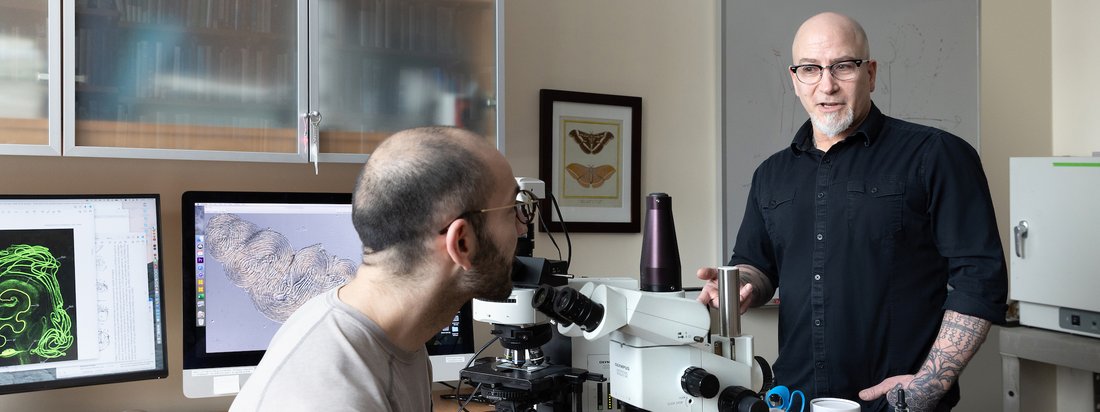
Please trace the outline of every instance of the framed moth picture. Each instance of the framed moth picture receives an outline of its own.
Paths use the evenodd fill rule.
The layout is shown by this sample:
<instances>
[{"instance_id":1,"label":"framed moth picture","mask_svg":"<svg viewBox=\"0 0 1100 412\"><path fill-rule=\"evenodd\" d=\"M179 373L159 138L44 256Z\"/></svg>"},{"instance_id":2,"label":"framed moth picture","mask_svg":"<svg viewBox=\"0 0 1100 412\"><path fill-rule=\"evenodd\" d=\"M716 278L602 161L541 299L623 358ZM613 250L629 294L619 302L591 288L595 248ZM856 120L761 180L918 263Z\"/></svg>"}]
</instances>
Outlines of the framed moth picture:
<instances>
[{"instance_id":1,"label":"framed moth picture","mask_svg":"<svg viewBox=\"0 0 1100 412\"><path fill-rule=\"evenodd\" d=\"M539 167L540 178L546 183L547 194L553 196L557 204L553 205L545 198L540 205L543 230L577 232L609 232L632 233L640 232L640 179L642 99L637 97L542 89L540 93L540 144Z\"/></svg>"}]
</instances>

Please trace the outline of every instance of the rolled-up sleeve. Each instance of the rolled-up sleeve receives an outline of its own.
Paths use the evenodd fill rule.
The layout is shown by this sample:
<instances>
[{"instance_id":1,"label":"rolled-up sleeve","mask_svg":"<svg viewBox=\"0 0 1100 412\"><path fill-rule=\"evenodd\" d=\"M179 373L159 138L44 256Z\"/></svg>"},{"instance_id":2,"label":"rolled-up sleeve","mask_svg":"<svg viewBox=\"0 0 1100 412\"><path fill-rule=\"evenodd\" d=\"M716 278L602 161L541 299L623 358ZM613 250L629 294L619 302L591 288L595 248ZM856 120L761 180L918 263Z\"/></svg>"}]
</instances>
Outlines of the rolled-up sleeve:
<instances>
[{"instance_id":1,"label":"rolled-up sleeve","mask_svg":"<svg viewBox=\"0 0 1100 412\"><path fill-rule=\"evenodd\" d=\"M928 208L932 221L933 235L939 252L948 261L948 282L951 288L944 305L945 309L989 320L1000 325L1005 319L1007 292L1007 269L988 184L978 155L973 148L960 139L945 133L934 141L924 160L924 176L929 198Z\"/></svg>"}]
</instances>

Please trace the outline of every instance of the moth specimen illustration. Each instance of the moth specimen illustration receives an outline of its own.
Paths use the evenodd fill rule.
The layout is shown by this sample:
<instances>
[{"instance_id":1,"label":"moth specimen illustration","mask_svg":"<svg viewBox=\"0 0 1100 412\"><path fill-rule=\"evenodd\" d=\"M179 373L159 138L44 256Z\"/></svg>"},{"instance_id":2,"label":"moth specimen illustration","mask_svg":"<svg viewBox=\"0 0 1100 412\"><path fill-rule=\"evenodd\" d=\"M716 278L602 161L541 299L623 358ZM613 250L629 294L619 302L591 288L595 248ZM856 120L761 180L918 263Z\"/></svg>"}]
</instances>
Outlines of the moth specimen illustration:
<instances>
[{"instance_id":1,"label":"moth specimen illustration","mask_svg":"<svg viewBox=\"0 0 1100 412\"><path fill-rule=\"evenodd\" d=\"M574 178L583 188L598 188L603 185L606 181L612 177L616 171L615 167L610 165L588 166L576 163L571 163L566 166L566 170L572 178Z\"/></svg>"},{"instance_id":2,"label":"moth specimen illustration","mask_svg":"<svg viewBox=\"0 0 1100 412\"><path fill-rule=\"evenodd\" d=\"M597 154L614 138L614 134L607 131L596 133L589 133L574 129L567 133L580 147L585 154Z\"/></svg>"}]
</instances>

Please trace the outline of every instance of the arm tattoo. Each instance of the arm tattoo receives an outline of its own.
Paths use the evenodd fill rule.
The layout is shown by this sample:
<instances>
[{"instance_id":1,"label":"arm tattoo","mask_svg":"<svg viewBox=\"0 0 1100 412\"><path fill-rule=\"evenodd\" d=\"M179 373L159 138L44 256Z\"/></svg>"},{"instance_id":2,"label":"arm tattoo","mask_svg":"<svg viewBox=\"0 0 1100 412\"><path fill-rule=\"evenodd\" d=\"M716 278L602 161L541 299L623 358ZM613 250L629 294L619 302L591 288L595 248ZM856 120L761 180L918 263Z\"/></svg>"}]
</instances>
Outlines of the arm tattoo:
<instances>
[{"instance_id":1,"label":"arm tattoo","mask_svg":"<svg viewBox=\"0 0 1100 412\"><path fill-rule=\"evenodd\" d=\"M983 343L991 327L990 321L948 310L945 313L939 333L922 367L908 387L907 402L912 410L933 410L940 399L957 380L959 375Z\"/></svg>"},{"instance_id":2,"label":"arm tattoo","mask_svg":"<svg viewBox=\"0 0 1100 412\"><path fill-rule=\"evenodd\" d=\"M767 277L758 269L753 266L741 264L743 265L736 265L739 271L739 276L741 284L753 284L753 289L750 306L753 307L758 307L765 304L771 299L775 292L775 288Z\"/></svg>"}]
</instances>

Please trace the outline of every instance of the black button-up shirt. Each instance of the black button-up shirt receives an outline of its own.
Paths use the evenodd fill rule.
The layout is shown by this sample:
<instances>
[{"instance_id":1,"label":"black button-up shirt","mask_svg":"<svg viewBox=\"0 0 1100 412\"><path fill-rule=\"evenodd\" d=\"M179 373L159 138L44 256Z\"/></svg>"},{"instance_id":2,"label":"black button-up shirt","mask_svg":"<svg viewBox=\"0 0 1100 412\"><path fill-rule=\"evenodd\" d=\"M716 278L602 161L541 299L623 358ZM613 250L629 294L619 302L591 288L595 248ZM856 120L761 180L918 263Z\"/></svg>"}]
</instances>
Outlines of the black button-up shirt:
<instances>
[{"instance_id":1,"label":"black button-up shirt","mask_svg":"<svg viewBox=\"0 0 1100 412\"><path fill-rule=\"evenodd\" d=\"M749 264L763 271L780 290L779 355L773 368L779 384L804 391L811 398L831 396L859 401L858 392L891 376L916 373L926 358L947 309L1001 323L1006 309L1007 273L987 182L977 152L965 141L945 131L886 117L874 106L854 134L823 152L814 147L811 124L807 121L797 133L790 147L768 158L754 173L746 211L729 264ZM957 383L941 402L941 406L954 406L960 397ZM876 402L862 402L863 411L887 410L884 397Z\"/></svg>"}]
</instances>

